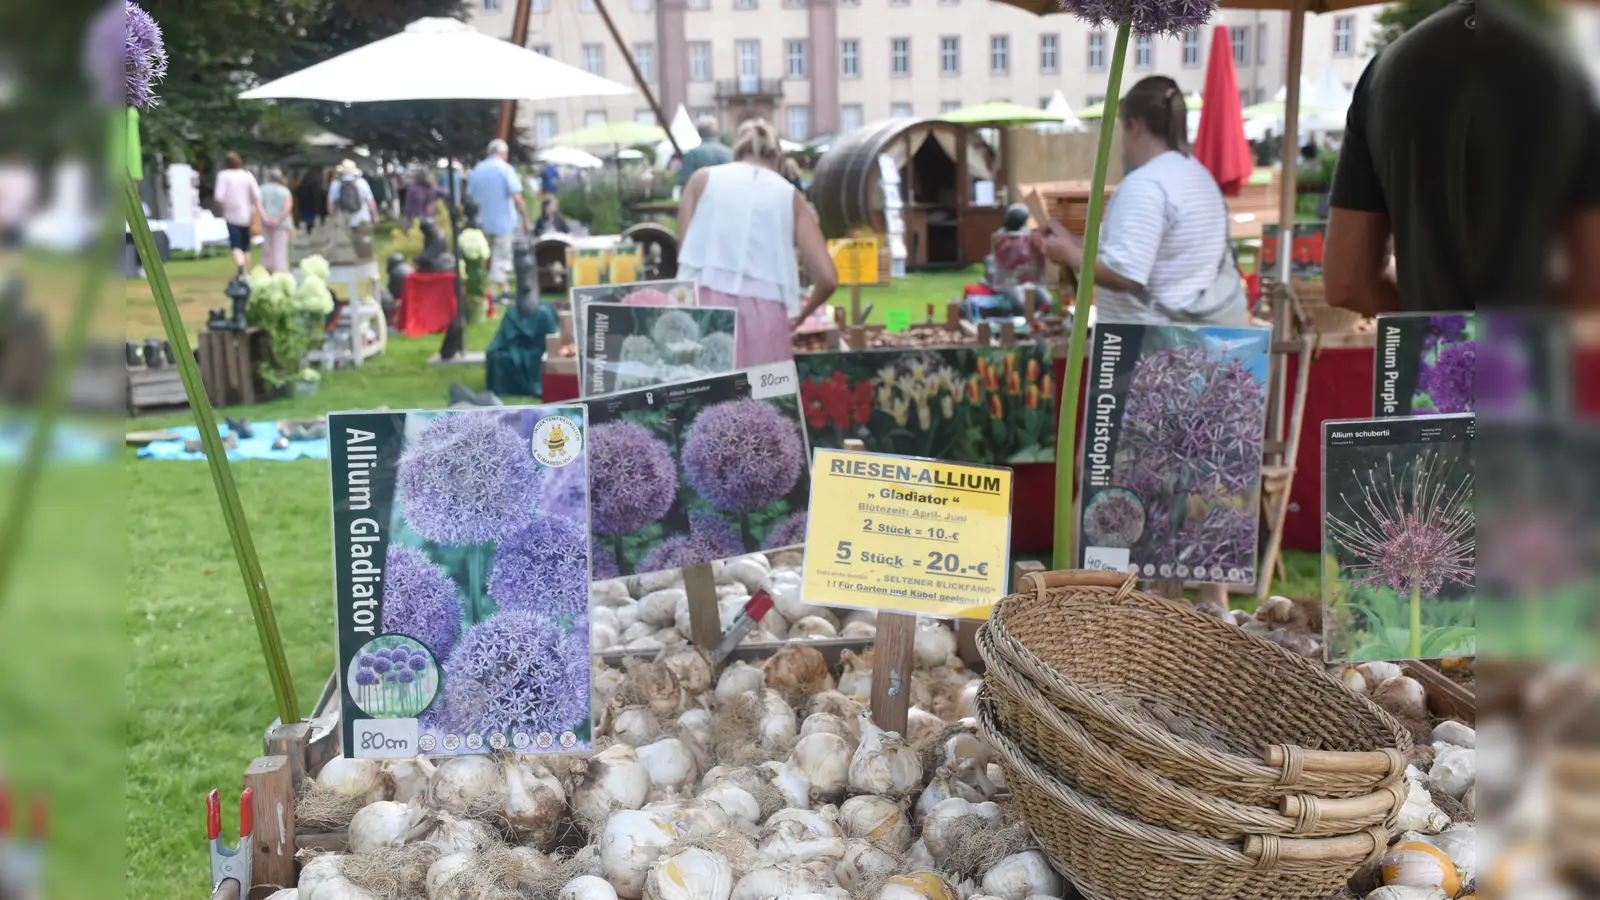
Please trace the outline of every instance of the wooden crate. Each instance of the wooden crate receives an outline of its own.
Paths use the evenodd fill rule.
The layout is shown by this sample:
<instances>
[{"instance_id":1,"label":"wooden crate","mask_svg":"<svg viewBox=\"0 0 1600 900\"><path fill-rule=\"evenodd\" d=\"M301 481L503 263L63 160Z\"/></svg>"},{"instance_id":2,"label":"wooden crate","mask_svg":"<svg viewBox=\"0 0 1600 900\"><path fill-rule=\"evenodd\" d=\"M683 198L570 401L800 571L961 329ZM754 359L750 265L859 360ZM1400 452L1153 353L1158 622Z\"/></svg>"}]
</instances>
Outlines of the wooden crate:
<instances>
[{"instance_id":1,"label":"wooden crate","mask_svg":"<svg viewBox=\"0 0 1600 900\"><path fill-rule=\"evenodd\" d=\"M140 367L126 367L126 378L127 408L130 415L139 415L158 410L163 410L189 405L178 369L174 366L155 369Z\"/></svg>"},{"instance_id":2,"label":"wooden crate","mask_svg":"<svg viewBox=\"0 0 1600 900\"><path fill-rule=\"evenodd\" d=\"M204 330L199 333L198 360L208 400L215 407L249 405L271 399L272 393L257 374L258 365L271 357L269 335L261 329L252 327L241 331L224 331Z\"/></svg>"}]
</instances>

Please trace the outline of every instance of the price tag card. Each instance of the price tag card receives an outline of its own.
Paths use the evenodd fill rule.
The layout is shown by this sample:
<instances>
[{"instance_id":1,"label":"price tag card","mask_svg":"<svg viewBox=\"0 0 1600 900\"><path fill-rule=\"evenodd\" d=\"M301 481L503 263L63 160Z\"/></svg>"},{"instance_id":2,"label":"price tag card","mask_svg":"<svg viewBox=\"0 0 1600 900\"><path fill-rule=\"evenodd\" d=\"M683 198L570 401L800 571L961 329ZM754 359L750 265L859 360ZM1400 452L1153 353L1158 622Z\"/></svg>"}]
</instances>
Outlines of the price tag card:
<instances>
[{"instance_id":1,"label":"price tag card","mask_svg":"<svg viewBox=\"0 0 1600 900\"><path fill-rule=\"evenodd\" d=\"M828 240L828 252L835 264L839 285L875 285L879 279L878 261L879 243L875 237Z\"/></svg>"},{"instance_id":2,"label":"price tag card","mask_svg":"<svg viewBox=\"0 0 1600 900\"><path fill-rule=\"evenodd\" d=\"M890 332L904 332L910 327L910 311L905 309L893 309L886 312L886 330Z\"/></svg>"},{"instance_id":3,"label":"price tag card","mask_svg":"<svg viewBox=\"0 0 1600 900\"><path fill-rule=\"evenodd\" d=\"M1011 469L919 458L818 448L814 455L807 533L803 595L806 603L876 609L943 617L987 618L991 606L1004 595L1007 581L1012 487Z\"/></svg>"}]
</instances>

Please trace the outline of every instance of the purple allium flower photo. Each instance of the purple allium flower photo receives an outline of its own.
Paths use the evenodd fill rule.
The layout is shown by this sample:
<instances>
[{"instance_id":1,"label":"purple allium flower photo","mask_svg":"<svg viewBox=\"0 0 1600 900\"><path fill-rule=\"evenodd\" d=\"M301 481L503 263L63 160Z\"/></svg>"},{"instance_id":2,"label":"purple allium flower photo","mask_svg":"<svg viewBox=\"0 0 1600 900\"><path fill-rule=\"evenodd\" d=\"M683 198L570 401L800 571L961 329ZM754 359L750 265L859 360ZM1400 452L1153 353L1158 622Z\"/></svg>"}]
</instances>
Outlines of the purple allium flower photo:
<instances>
[{"instance_id":1,"label":"purple allium flower photo","mask_svg":"<svg viewBox=\"0 0 1600 900\"><path fill-rule=\"evenodd\" d=\"M1093 25L1112 28L1127 24L1135 34L1158 34L1177 35L1196 29L1207 22L1217 5L1215 0L1118 0L1058 0L1060 9L1071 13Z\"/></svg>"},{"instance_id":2,"label":"purple allium flower photo","mask_svg":"<svg viewBox=\"0 0 1600 900\"><path fill-rule=\"evenodd\" d=\"M438 658L446 657L459 635L462 612L455 584L444 567L437 565L422 551L392 544L388 549L381 606L382 631L407 635L423 645ZM399 665L409 665L409 654L404 647L384 653Z\"/></svg>"},{"instance_id":3,"label":"purple allium flower photo","mask_svg":"<svg viewBox=\"0 0 1600 900\"><path fill-rule=\"evenodd\" d=\"M560 733L581 724L589 714L589 662L586 640L576 639L549 616L518 610L501 612L467 630L445 664L445 684L436 720L438 726L462 734Z\"/></svg>"},{"instance_id":4,"label":"purple allium flower photo","mask_svg":"<svg viewBox=\"0 0 1600 900\"><path fill-rule=\"evenodd\" d=\"M379 683L379 678L374 672L369 669L363 669L357 672L354 680L357 685L364 686L370 686Z\"/></svg>"},{"instance_id":5,"label":"purple allium flower photo","mask_svg":"<svg viewBox=\"0 0 1600 900\"><path fill-rule=\"evenodd\" d=\"M1424 329L1424 347L1431 348L1441 343L1453 343L1461 340L1467 335L1468 315L1447 315L1429 316Z\"/></svg>"},{"instance_id":6,"label":"purple allium flower photo","mask_svg":"<svg viewBox=\"0 0 1600 900\"><path fill-rule=\"evenodd\" d=\"M527 443L493 416L475 413L449 413L434 419L416 439L408 442L398 467L398 485L404 497L403 517L414 532L426 540L443 545L468 545L503 539L532 522L539 494L541 472Z\"/></svg>"},{"instance_id":7,"label":"purple allium flower photo","mask_svg":"<svg viewBox=\"0 0 1600 900\"><path fill-rule=\"evenodd\" d=\"M682 459L686 482L716 507L727 512L744 515L760 509L792 491L805 464L805 450L794 421L784 415L775 404L755 399L739 399L720 402L704 408L691 424L683 444Z\"/></svg>"},{"instance_id":8,"label":"purple allium flower photo","mask_svg":"<svg viewBox=\"0 0 1600 900\"><path fill-rule=\"evenodd\" d=\"M392 669L392 662L387 656L379 656L375 661L372 670L381 675L389 673Z\"/></svg>"},{"instance_id":9,"label":"purple allium flower photo","mask_svg":"<svg viewBox=\"0 0 1600 900\"><path fill-rule=\"evenodd\" d=\"M421 671L427 668L428 664L428 657L421 653L415 653L410 658L408 664L411 669L415 671Z\"/></svg>"},{"instance_id":10,"label":"purple allium flower photo","mask_svg":"<svg viewBox=\"0 0 1600 900\"><path fill-rule=\"evenodd\" d=\"M683 535L673 535L651 550L640 562L637 568L639 572L654 572L670 569L676 569L705 562L708 557L691 537Z\"/></svg>"},{"instance_id":11,"label":"purple allium flower photo","mask_svg":"<svg viewBox=\"0 0 1600 900\"><path fill-rule=\"evenodd\" d=\"M678 482L670 448L643 426L625 420L597 425L590 429L587 462L591 473L590 500L592 529L598 534L617 536L628 534L662 518L671 507L676 496Z\"/></svg>"},{"instance_id":12,"label":"purple allium flower photo","mask_svg":"<svg viewBox=\"0 0 1600 900\"><path fill-rule=\"evenodd\" d=\"M1326 521L1328 532L1352 559L1340 569L1358 584L1387 588L1402 594L1418 590L1423 596L1434 596L1447 583L1470 585L1474 577L1475 523L1472 511L1473 483L1472 475L1457 472L1436 454L1425 451L1418 454L1396 474L1391 457L1383 471L1373 469L1360 478L1360 496L1339 495L1343 510L1327 510Z\"/></svg>"},{"instance_id":13,"label":"purple allium flower photo","mask_svg":"<svg viewBox=\"0 0 1600 900\"><path fill-rule=\"evenodd\" d=\"M590 564L591 580L605 580L619 577L620 573L615 560L611 555L604 553L596 553L591 556Z\"/></svg>"},{"instance_id":14,"label":"purple allium flower photo","mask_svg":"<svg viewBox=\"0 0 1600 900\"><path fill-rule=\"evenodd\" d=\"M1132 548L1138 541L1145 531L1145 509L1137 495L1125 488L1113 488L1096 493L1087 503L1084 513L1084 537L1096 547Z\"/></svg>"},{"instance_id":15,"label":"purple allium flower photo","mask_svg":"<svg viewBox=\"0 0 1600 900\"><path fill-rule=\"evenodd\" d=\"M807 512L803 510L793 514L775 526L765 542L767 547L774 548L805 545L807 530Z\"/></svg>"},{"instance_id":16,"label":"purple allium flower photo","mask_svg":"<svg viewBox=\"0 0 1600 900\"><path fill-rule=\"evenodd\" d=\"M696 510L689 513L690 532L696 542L702 546L710 559L725 559L745 553L747 549L735 524L708 510Z\"/></svg>"},{"instance_id":17,"label":"purple allium flower photo","mask_svg":"<svg viewBox=\"0 0 1600 900\"><path fill-rule=\"evenodd\" d=\"M371 668L374 664L376 660L376 656L370 653L362 653L358 655L357 663L360 668Z\"/></svg>"},{"instance_id":18,"label":"purple allium flower photo","mask_svg":"<svg viewBox=\"0 0 1600 900\"><path fill-rule=\"evenodd\" d=\"M1438 351L1436 360L1419 372L1419 379L1433 401L1434 409L1443 414L1473 412L1476 359L1476 341L1468 341L1443 345Z\"/></svg>"},{"instance_id":19,"label":"purple allium flower photo","mask_svg":"<svg viewBox=\"0 0 1600 900\"><path fill-rule=\"evenodd\" d=\"M587 490L585 465L580 461L560 467L546 470L540 501L541 513L560 515L581 522L587 518Z\"/></svg>"},{"instance_id":20,"label":"purple allium flower photo","mask_svg":"<svg viewBox=\"0 0 1600 900\"><path fill-rule=\"evenodd\" d=\"M399 670L397 677L398 682L405 684L409 684L414 682L416 678L414 671L409 668L404 668Z\"/></svg>"},{"instance_id":21,"label":"purple allium flower photo","mask_svg":"<svg viewBox=\"0 0 1600 900\"><path fill-rule=\"evenodd\" d=\"M389 659L391 654L389 648L378 648L372 652L373 659Z\"/></svg>"},{"instance_id":22,"label":"purple allium flower photo","mask_svg":"<svg viewBox=\"0 0 1600 900\"><path fill-rule=\"evenodd\" d=\"M99 102L107 107L123 104L136 109L148 109L160 103L153 89L166 75L168 59L159 26L147 12L133 3L120 0L107 6L95 20L85 49L89 70Z\"/></svg>"},{"instance_id":23,"label":"purple allium flower photo","mask_svg":"<svg viewBox=\"0 0 1600 900\"><path fill-rule=\"evenodd\" d=\"M1531 401L1536 401L1533 370L1526 348L1511 338L1492 337L1477 342L1472 386L1473 390L1473 411L1486 414L1507 415L1515 413Z\"/></svg>"},{"instance_id":24,"label":"purple allium flower photo","mask_svg":"<svg viewBox=\"0 0 1600 900\"><path fill-rule=\"evenodd\" d=\"M587 614L588 584L587 580L589 535L579 523L564 516L540 516L530 526L499 543L488 581L488 592L502 611L517 610L583 617Z\"/></svg>"}]
</instances>

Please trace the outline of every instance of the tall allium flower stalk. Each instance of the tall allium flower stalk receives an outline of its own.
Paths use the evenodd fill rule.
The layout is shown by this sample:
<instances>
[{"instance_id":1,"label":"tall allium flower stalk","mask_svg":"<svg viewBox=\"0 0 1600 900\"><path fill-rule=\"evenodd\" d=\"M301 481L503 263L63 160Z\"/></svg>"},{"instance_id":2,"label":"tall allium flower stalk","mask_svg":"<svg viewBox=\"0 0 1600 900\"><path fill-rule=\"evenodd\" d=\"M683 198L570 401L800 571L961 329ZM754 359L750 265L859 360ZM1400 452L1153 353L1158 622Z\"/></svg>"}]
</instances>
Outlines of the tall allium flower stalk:
<instances>
[{"instance_id":1,"label":"tall allium flower stalk","mask_svg":"<svg viewBox=\"0 0 1600 900\"><path fill-rule=\"evenodd\" d=\"M1359 497L1341 494L1344 512L1327 516L1327 531L1355 560L1342 568L1364 586L1388 588L1410 597L1410 656L1422 656L1421 598L1425 594L1433 596L1447 583L1471 585L1475 570L1475 519L1472 511L1473 479L1469 473L1451 487L1451 465L1434 453L1422 452L1395 474L1391 456L1382 473L1373 468L1360 483Z\"/></svg>"},{"instance_id":2,"label":"tall allium flower stalk","mask_svg":"<svg viewBox=\"0 0 1600 900\"><path fill-rule=\"evenodd\" d=\"M31 492L50 441L49 434L81 355L95 303L101 294L100 282L122 240L123 221L145 267L146 275L198 429L256 626L281 720L288 723L301 721L298 701L266 584L214 416L202 382L189 339L133 179L127 173L124 159L113 159L113 170L119 174L123 217L108 215L80 297L74 309L41 407L27 461L16 482L21 488L0 539L0 579L8 573ZM167 57L159 27L148 14L132 3L118 2L104 13L106 20L122 22L122 103L134 108L151 108L159 102L154 86L166 75ZM116 69L90 65L102 102L119 97L109 74ZM114 134L127 127L127 113L120 107L108 110L108 125ZM114 45L115 26L105 25L90 41L104 40Z\"/></svg>"},{"instance_id":3,"label":"tall allium flower stalk","mask_svg":"<svg viewBox=\"0 0 1600 900\"><path fill-rule=\"evenodd\" d=\"M1058 427L1056 497L1054 524L1053 566L1058 569L1071 568L1073 557L1073 490L1076 483L1076 438L1078 401L1081 393L1090 300L1094 285L1107 170L1109 163L1129 34L1178 35L1204 25L1216 7L1216 0L1058 0L1061 9L1072 13L1096 27L1116 27L1095 165L1092 176L1081 269L1078 283L1066 370L1067 382L1063 392Z\"/></svg>"},{"instance_id":4,"label":"tall allium flower stalk","mask_svg":"<svg viewBox=\"0 0 1600 900\"><path fill-rule=\"evenodd\" d=\"M593 571L596 578L613 577L624 570L623 543L624 537L662 518L672 506L678 490L677 472L670 449L644 426L625 420L593 426L588 437L588 466L591 473L590 496L591 527L594 534L610 538L612 557L610 566L594 562Z\"/></svg>"},{"instance_id":5,"label":"tall allium flower stalk","mask_svg":"<svg viewBox=\"0 0 1600 900\"><path fill-rule=\"evenodd\" d=\"M682 461L686 482L717 509L739 516L742 542L747 549L754 544L748 516L783 497L793 489L805 464L805 450L795 422L784 415L775 404L751 398L719 402L703 409L690 426L683 444Z\"/></svg>"}]
</instances>

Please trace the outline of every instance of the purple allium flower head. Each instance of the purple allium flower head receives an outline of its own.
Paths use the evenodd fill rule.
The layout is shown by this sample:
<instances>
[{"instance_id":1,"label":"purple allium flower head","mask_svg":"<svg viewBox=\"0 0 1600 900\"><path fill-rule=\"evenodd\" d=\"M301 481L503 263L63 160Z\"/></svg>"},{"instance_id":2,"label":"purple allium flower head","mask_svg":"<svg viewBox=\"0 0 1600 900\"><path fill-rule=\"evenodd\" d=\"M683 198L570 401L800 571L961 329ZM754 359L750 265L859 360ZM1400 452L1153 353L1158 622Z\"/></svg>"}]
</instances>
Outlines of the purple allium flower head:
<instances>
[{"instance_id":1,"label":"purple allium flower head","mask_svg":"<svg viewBox=\"0 0 1600 900\"><path fill-rule=\"evenodd\" d=\"M1421 378L1438 412L1447 414L1473 412L1474 376L1476 352L1476 341L1442 345L1433 365L1424 369Z\"/></svg>"},{"instance_id":2,"label":"purple allium flower head","mask_svg":"<svg viewBox=\"0 0 1600 900\"><path fill-rule=\"evenodd\" d=\"M670 449L645 427L632 422L618 421L595 426L590 430L587 461L590 472L590 504L592 528L596 533L615 536L630 533L660 519L671 507L677 492L677 476Z\"/></svg>"},{"instance_id":3,"label":"purple allium flower head","mask_svg":"<svg viewBox=\"0 0 1600 900\"><path fill-rule=\"evenodd\" d=\"M419 672L425 670L428 665L428 657L421 653L415 653L410 658L408 662L409 668Z\"/></svg>"},{"instance_id":4,"label":"purple allium flower head","mask_svg":"<svg viewBox=\"0 0 1600 900\"><path fill-rule=\"evenodd\" d=\"M408 525L424 539L446 545L468 545L504 538L531 523L539 496L540 470L532 458L529 446L493 415L464 412L440 415L406 448L399 463L398 483L404 495L404 516Z\"/></svg>"},{"instance_id":5,"label":"purple allium flower head","mask_svg":"<svg viewBox=\"0 0 1600 900\"><path fill-rule=\"evenodd\" d=\"M702 549L691 537L683 535L675 535L668 538L648 553L638 564L638 572L653 572L695 565L709 561Z\"/></svg>"},{"instance_id":6,"label":"purple allium flower head","mask_svg":"<svg viewBox=\"0 0 1600 900\"><path fill-rule=\"evenodd\" d=\"M413 683L416 679L416 675L411 668L403 668L398 671L397 679L400 683L407 684Z\"/></svg>"},{"instance_id":7,"label":"purple allium flower head","mask_svg":"<svg viewBox=\"0 0 1600 900\"><path fill-rule=\"evenodd\" d=\"M159 103L153 87L166 76L167 56L159 26L145 10L126 0L118 0L103 11L91 30L87 52L98 99L106 106L121 104L140 109L152 108Z\"/></svg>"},{"instance_id":8,"label":"purple allium flower head","mask_svg":"<svg viewBox=\"0 0 1600 900\"><path fill-rule=\"evenodd\" d=\"M702 546L710 559L725 559L745 553L747 550L737 528L724 518L711 511L702 509L689 512L690 532L696 542Z\"/></svg>"},{"instance_id":9,"label":"purple allium flower head","mask_svg":"<svg viewBox=\"0 0 1600 900\"><path fill-rule=\"evenodd\" d=\"M774 548L804 545L806 541L807 531L807 512L802 510L790 516L775 526L770 533L766 542L767 547Z\"/></svg>"},{"instance_id":10,"label":"purple allium flower head","mask_svg":"<svg viewBox=\"0 0 1600 900\"><path fill-rule=\"evenodd\" d=\"M1525 346L1510 338L1491 338L1477 342L1473 386L1474 399L1473 408L1478 413L1503 415L1516 412L1527 401L1534 387L1532 369Z\"/></svg>"},{"instance_id":11,"label":"purple allium flower head","mask_svg":"<svg viewBox=\"0 0 1600 900\"><path fill-rule=\"evenodd\" d=\"M548 469L545 474L540 501L540 512L565 516L575 521L583 522L587 517L586 472L584 464L579 460L565 466Z\"/></svg>"},{"instance_id":12,"label":"purple allium flower head","mask_svg":"<svg viewBox=\"0 0 1600 900\"><path fill-rule=\"evenodd\" d=\"M380 657L375 660L372 670L381 675L388 673L392 670L393 666L392 662L386 657Z\"/></svg>"},{"instance_id":13,"label":"purple allium flower head","mask_svg":"<svg viewBox=\"0 0 1600 900\"><path fill-rule=\"evenodd\" d=\"M1428 317L1424 330L1424 346L1430 348L1440 343L1451 343L1459 341L1466 335L1468 320L1467 315L1443 315Z\"/></svg>"},{"instance_id":14,"label":"purple allium flower head","mask_svg":"<svg viewBox=\"0 0 1600 900\"><path fill-rule=\"evenodd\" d=\"M561 732L580 723L588 714L589 688L589 661L586 642L561 628L552 617L520 610L502 611L467 630L445 664L445 686L438 724L459 733Z\"/></svg>"},{"instance_id":15,"label":"purple allium flower head","mask_svg":"<svg viewBox=\"0 0 1600 900\"><path fill-rule=\"evenodd\" d=\"M1162 34L1177 35L1197 28L1207 22L1217 5L1215 0L1058 0L1059 8L1075 15L1093 25L1113 28L1127 23L1136 34Z\"/></svg>"},{"instance_id":16,"label":"purple allium flower head","mask_svg":"<svg viewBox=\"0 0 1600 900\"><path fill-rule=\"evenodd\" d=\"M365 686L369 686L377 684L379 680L378 676L372 671L368 669L361 669L354 675L354 680L357 685Z\"/></svg>"},{"instance_id":17,"label":"purple allium flower head","mask_svg":"<svg viewBox=\"0 0 1600 900\"><path fill-rule=\"evenodd\" d=\"M556 615L586 616L588 599L588 534L579 523L564 516L540 516L529 526L499 544L488 580L488 591L501 610L524 610Z\"/></svg>"},{"instance_id":18,"label":"purple allium flower head","mask_svg":"<svg viewBox=\"0 0 1600 900\"><path fill-rule=\"evenodd\" d=\"M794 421L786 417L775 404L755 399L739 399L717 403L703 409L690 426L684 441L682 458L686 481L701 495L722 511L740 514L754 512L792 491L805 464L804 448Z\"/></svg>"},{"instance_id":19,"label":"purple allium flower head","mask_svg":"<svg viewBox=\"0 0 1600 900\"><path fill-rule=\"evenodd\" d=\"M391 652L389 648L378 648L372 652L373 659L389 659L391 655Z\"/></svg>"},{"instance_id":20,"label":"purple allium flower head","mask_svg":"<svg viewBox=\"0 0 1600 900\"><path fill-rule=\"evenodd\" d=\"M445 568L436 564L421 550L391 544L387 553L381 611L382 631L408 635L425 646L438 658L446 657L458 637L462 610L456 594L456 586ZM385 654L399 665L405 665L411 652L405 647L397 647Z\"/></svg>"},{"instance_id":21,"label":"purple allium flower head","mask_svg":"<svg viewBox=\"0 0 1600 900\"><path fill-rule=\"evenodd\" d=\"M359 653L357 661L360 668L371 668L375 662L376 656L370 653Z\"/></svg>"},{"instance_id":22,"label":"purple allium flower head","mask_svg":"<svg viewBox=\"0 0 1600 900\"><path fill-rule=\"evenodd\" d=\"M1124 488L1113 488L1096 494L1088 502L1084 511L1084 538L1097 546L1110 547L1133 547L1145 533L1145 509L1136 494Z\"/></svg>"},{"instance_id":23,"label":"purple allium flower head","mask_svg":"<svg viewBox=\"0 0 1600 900\"><path fill-rule=\"evenodd\" d=\"M590 564L591 580L605 580L620 577L615 560L605 553L598 553L591 556Z\"/></svg>"},{"instance_id":24,"label":"purple allium flower head","mask_svg":"<svg viewBox=\"0 0 1600 900\"><path fill-rule=\"evenodd\" d=\"M1444 583L1471 584L1474 576L1475 535L1472 509L1473 477L1468 473L1451 486L1451 464L1431 452L1418 455L1396 475L1390 458L1386 472L1369 471L1360 486L1360 497L1341 496L1343 513L1327 512L1327 533L1356 560L1346 568L1361 584L1392 589L1404 595L1416 586L1424 596L1436 595Z\"/></svg>"}]
</instances>

